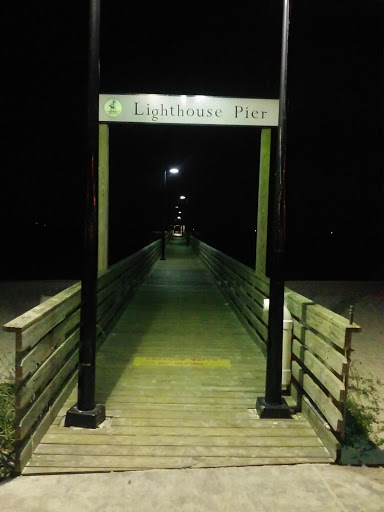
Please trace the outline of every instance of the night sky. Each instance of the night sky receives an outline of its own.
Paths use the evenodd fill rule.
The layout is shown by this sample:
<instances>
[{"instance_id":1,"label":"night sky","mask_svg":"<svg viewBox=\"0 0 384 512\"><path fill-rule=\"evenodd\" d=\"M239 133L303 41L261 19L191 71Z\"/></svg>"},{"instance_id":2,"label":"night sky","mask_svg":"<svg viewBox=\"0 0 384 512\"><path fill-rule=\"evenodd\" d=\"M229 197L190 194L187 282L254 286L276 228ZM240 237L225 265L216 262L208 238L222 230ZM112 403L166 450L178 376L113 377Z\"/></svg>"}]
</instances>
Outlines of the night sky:
<instances>
[{"instance_id":1,"label":"night sky","mask_svg":"<svg viewBox=\"0 0 384 512\"><path fill-rule=\"evenodd\" d=\"M383 65L384 3L377 0L327 0L319 2L292 0L288 67L287 224L287 279L383 279L383 146L384 86ZM49 7L37 4L8 6L2 20L3 104L3 135L1 205L2 254L1 279L80 278L86 160L88 2L53 2ZM282 0L165 2L130 2L102 0L100 61L102 93L152 93L264 98L278 98ZM116 124L110 127L110 254L111 264L152 240L161 223L161 186L164 169L179 166L180 174L167 182L170 212L180 194L189 195L189 220L202 239L249 265L254 265L260 129L249 128Z\"/></svg>"}]
</instances>

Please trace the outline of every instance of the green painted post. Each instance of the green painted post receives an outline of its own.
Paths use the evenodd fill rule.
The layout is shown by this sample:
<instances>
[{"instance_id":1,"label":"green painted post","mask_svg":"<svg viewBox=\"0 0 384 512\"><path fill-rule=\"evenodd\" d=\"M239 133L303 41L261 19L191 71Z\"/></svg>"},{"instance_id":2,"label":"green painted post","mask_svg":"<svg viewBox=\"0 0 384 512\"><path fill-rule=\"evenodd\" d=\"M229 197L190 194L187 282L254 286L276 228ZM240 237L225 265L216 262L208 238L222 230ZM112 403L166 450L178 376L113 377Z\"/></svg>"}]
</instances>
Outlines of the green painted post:
<instances>
[{"instance_id":1,"label":"green painted post","mask_svg":"<svg viewBox=\"0 0 384 512\"><path fill-rule=\"evenodd\" d=\"M108 263L109 213L109 126L106 124L99 124L99 182L98 186L99 196L98 219L98 272L108 270Z\"/></svg>"},{"instance_id":2,"label":"green painted post","mask_svg":"<svg viewBox=\"0 0 384 512\"><path fill-rule=\"evenodd\" d=\"M269 188L270 172L271 135L271 129L262 129L261 134L259 177L258 206L257 221L256 244L256 265L255 270L257 274L266 275L267 249L268 221Z\"/></svg>"}]
</instances>

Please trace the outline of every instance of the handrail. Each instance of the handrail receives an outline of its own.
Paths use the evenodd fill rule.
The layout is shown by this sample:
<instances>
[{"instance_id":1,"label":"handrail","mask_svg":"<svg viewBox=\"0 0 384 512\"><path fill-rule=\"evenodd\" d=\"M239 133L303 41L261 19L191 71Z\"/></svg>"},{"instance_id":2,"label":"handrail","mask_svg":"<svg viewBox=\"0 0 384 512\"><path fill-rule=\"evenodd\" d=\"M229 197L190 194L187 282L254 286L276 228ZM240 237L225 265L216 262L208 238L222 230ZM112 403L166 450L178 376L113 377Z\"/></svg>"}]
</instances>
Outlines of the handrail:
<instances>
[{"instance_id":1,"label":"handrail","mask_svg":"<svg viewBox=\"0 0 384 512\"><path fill-rule=\"evenodd\" d=\"M303 411L328 445L330 451L337 459L340 446L339 441L343 436L345 428L345 416L352 333L362 330L359 326L305 297L285 287L285 303L292 317L293 327L293 335L291 355L291 367L292 377L289 392L296 411ZM257 344L265 354L268 336L268 318L263 314L262 301L269 297L269 281L267 277L256 274L254 270L233 259L214 248L191 236L191 245L211 272L223 292L231 302L235 311ZM323 421L319 422L317 417L322 417ZM325 433L323 425L327 425Z\"/></svg>"},{"instance_id":2,"label":"handrail","mask_svg":"<svg viewBox=\"0 0 384 512\"><path fill-rule=\"evenodd\" d=\"M76 383L78 359L78 348L80 333L81 283L77 283L4 325L3 330L15 333L16 347L15 380L15 400L16 416L15 423L16 445L16 472L20 474L32 454L34 447L39 443ZM99 274L97 290L97 321L98 347L106 334L115 323L125 305L132 297L160 255L160 241L156 241Z\"/></svg>"}]
</instances>

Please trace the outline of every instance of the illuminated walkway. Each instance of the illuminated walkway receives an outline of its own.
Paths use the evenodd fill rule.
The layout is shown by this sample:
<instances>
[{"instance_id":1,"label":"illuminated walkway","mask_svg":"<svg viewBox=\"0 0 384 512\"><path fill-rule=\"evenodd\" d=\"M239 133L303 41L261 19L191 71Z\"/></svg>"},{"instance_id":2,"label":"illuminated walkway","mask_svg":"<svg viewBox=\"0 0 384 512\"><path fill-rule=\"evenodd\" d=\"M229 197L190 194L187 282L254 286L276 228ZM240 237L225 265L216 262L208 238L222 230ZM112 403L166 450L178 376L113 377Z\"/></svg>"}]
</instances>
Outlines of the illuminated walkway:
<instances>
[{"instance_id":1,"label":"illuminated walkway","mask_svg":"<svg viewBox=\"0 0 384 512\"><path fill-rule=\"evenodd\" d=\"M65 411L76 402L76 389L35 451L23 474L129 470L134 469L239 466L333 461L305 418L299 415L290 420L259 420L255 411L256 397L264 394L265 360L201 262L183 240L173 240L167 246L167 261L157 261L153 270L125 311L99 352L97 359L97 402L106 404L107 420L99 429L90 430L63 427Z\"/></svg>"}]
</instances>

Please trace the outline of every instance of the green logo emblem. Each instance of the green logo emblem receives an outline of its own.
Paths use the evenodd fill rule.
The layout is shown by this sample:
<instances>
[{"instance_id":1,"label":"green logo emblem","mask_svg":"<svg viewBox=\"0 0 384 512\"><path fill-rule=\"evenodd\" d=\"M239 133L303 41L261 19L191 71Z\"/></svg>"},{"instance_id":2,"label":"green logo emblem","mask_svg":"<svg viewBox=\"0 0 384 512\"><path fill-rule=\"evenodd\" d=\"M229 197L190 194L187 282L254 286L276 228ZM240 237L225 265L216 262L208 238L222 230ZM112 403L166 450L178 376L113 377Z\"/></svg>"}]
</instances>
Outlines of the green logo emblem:
<instances>
[{"instance_id":1,"label":"green logo emblem","mask_svg":"<svg viewBox=\"0 0 384 512\"><path fill-rule=\"evenodd\" d=\"M119 116L122 111L122 106L119 100L115 99L110 99L105 102L104 106L104 110L106 114L110 117L115 117Z\"/></svg>"}]
</instances>

